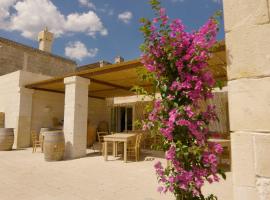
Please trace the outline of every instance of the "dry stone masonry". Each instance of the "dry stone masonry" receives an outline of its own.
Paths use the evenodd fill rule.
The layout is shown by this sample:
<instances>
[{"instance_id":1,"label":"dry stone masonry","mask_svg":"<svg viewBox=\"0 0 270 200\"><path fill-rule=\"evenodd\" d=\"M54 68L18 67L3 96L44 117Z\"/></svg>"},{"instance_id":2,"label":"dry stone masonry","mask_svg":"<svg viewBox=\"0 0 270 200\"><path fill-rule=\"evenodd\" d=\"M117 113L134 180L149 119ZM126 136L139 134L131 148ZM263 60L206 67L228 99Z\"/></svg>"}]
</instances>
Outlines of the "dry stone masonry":
<instances>
[{"instance_id":1,"label":"dry stone masonry","mask_svg":"<svg viewBox=\"0 0 270 200\"><path fill-rule=\"evenodd\" d=\"M269 156L270 152L270 125L269 121L270 111L270 44L269 40L270 30L270 16L269 14L270 0L223 0L226 38L227 63L229 107L230 121L230 126L232 145L232 166L234 190L234 200L270 200L270 160Z\"/></svg>"}]
</instances>

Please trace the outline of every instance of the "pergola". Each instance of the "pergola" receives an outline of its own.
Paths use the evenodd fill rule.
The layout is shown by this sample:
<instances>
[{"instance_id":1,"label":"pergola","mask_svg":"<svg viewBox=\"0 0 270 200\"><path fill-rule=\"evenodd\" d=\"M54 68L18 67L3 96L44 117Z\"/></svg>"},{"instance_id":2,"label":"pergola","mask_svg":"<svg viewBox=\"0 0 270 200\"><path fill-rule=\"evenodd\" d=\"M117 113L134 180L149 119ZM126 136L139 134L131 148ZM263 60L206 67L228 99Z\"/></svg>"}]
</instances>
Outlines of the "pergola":
<instances>
[{"instance_id":1,"label":"pergola","mask_svg":"<svg viewBox=\"0 0 270 200\"><path fill-rule=\"evenodd\" d=\"M69 74L62 76L53 78L43 81L33 83L25 86L28 88L38 90L60 93L65 93L65 88L64 79L68 77L77 76L88 79L90 79L91 83L88 88L89 92L89 97L99 98L104 99L110 97L129 96L134 94L130 89L135 85L147 87L151 86L150 83L141 82L138 77L138 70L144 68L140 61L141 60L133 60L131 61L123 62L102 67L80 71ZM213 53L212 58L208 61L209 69L213 72L215 79L226 81L226 59L225 46L223 41L221 41Z\"/></svg>"},{"instance_id":2,"label":"pergola","mask_svg":"<svg viewBox=\"0 0 270 200\"><path fill-rule=\"evenodd\" d=\"M27 88L38 90L65 94L64 126L64 131L66 142L66 157L76 158L77 157L81 157L85 155L86 143L88 101L88 97L103 99L114 97L130 96L135 94L130 89L135 85L146 87L151 87L151 84L146 82L141 82L138 75L138 71L144 67L139 60L133 60L131 61L123 62L102 67L79 71L59 77L52 78L47 80L33 83L25 86ZM227 81L226 64L226 60L225 45L223 41L221 41L213 52L213 57L208 61L209 69L213 72L215 79Z\"/></svg>"}]
</instances>

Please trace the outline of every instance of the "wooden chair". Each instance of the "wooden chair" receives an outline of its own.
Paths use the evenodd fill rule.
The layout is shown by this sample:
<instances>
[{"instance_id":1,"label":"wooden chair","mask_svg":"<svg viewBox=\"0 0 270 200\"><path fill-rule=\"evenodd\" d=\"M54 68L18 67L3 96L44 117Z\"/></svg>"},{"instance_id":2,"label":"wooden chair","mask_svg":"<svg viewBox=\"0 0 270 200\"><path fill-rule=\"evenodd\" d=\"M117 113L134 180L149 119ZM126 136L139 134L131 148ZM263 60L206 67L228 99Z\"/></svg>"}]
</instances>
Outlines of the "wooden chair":
<instances>
[{"instance_id":1,"label":"wooden chair","mask_svg":"<svg viewBox=\"0 0 270 200\"><path fill-rule=\"evenodd\" d=\"M140 148L143 134L141 133L140 133L136 135L136 138L134 142L128 143L127 150L127 156L130 157L135 158L136 163L139 160L140 156Z\"/></svg>"},{"instance_id":2,"label":"wooden chair","mask_svg":"<svg viewBox=\"0 0 270 200\"><path fill-rule=\"evenodd\" d=\"M105 145L104 140L104 136L108 135L108 132L104 131L102 132L97 132L98 139L99 145L99 149L101 154L103 155L104 154L104 150L103 152L104 148L104 143Z\"/></svg>"},{"instance_id":3,"label":"wooden chair","mask_svg":"<svg viewBox=\"0 0 270 200\"><path fill-rule=\"evenodd\" d=\"M40 140L36 132L37 131L32 130L31 132L32 140L33 146L32 144L33 148L32 153L36 152L37 147L40 147L42 152L43 152L42 143L43 141Z\"/></svg>"}]
</instances>

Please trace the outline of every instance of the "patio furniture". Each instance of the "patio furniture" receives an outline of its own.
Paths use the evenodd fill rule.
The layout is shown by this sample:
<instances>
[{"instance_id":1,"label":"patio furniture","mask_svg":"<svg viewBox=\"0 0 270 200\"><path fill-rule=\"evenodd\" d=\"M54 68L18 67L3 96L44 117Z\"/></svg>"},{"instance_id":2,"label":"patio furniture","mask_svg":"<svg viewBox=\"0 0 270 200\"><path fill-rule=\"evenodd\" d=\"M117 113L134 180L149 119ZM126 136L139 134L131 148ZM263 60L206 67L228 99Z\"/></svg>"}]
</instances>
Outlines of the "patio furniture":
<instances>
[{"instance_id":1,"label":"patio furniture","mask_svg":"<svg viewBox=\"0 0 270 200\"><path fill-rule=\"evenodd\" d=\"M44 141L41 141L37 134L38 133L34 130L31 131L32 141L32 149L33 147L32 153L36 152L37 147L40 147L41 148L41 152L43 152L43 148L42 145L43 147L42 142Z\"/></svg>"},{"instance_id":2,"label":"patio furniture","mask_svg":"<svg viewBox=\"0 0 270 200\"><path fill-rule=\"evenodd\" d=\"M129 141L134 139L135 136L136 138L136 133L114 133L116 134L108 135L107 135L103 137L104 141L104 160L107 161L108 159L108 144L109 142L113 142L113 156L116 156L117 148L117 142L123 142L124 144L124 162L127 162L127 145Z\"/></svg>"},{"instance_id":3,"label":"patio furniture","mask_svg":"<svg viewBox=\"0 0 270 200\"><path fill-rule=\"evenodd\" d=\"M99 149L101 154L103 155L104 153L104 136L109 135L109 133L105 131L103 132L97 132L98 139L99 145Z\"/></svg>"},{"instance_id":4,"label":"patio furniture","mask_svg":"<svg viewBox=\"0 0 270 200\"><path fill-rule=\"evenodd\" d=\"M130 157L135 158L136 163L139 160L140 156L140 148L143 134L141 133L140 133L136 135L136 140L134 142L128 143L127 150L127 157Z\"/></svg>"},{"instance_id":5,"label":"patio furniture","mask_svg":"<svg viewBox=\"0 0 270 200\"><path fill-rule=\"evenodd\" d=\"M108 132L109 130L109 126L107 121L103 121L99 122L97 129L98 132Z\"/></svg>"}]
</instances>

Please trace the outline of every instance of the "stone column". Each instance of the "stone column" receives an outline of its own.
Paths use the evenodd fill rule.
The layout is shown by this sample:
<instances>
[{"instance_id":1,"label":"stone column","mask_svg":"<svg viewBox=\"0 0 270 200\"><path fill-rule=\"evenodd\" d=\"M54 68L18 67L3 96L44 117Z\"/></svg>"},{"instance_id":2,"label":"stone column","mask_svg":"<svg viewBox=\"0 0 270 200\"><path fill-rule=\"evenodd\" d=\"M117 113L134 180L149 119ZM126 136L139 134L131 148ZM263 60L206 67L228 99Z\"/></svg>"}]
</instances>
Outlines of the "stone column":
<instances>
[{"instance_id":1,"label":"stone column","mask_svg":"<svg viewBox=\"0 0 270 200\"><path fill-rule=\"evenodd\" d=\"M90 80L77 76L73 76L64 79L65 87L65 98L64 121L64 132L66 145L65 156L68 160L69 159L82 157L86 155L87 133L87 126L88 104L88 85L90 84Z\"/></svg>"},{"instance_id":2,"label":"stone column","mask_svg":"<svg viewBox=\"0 0 270 200\"><path fill-rule=\"evenodd\" d=\"M19 94L18 99L19 99L18 103L19 103L17 120L16 127L14 131L15 133L15 138L14 147L18 149L18 148L22 148L29 147L31 143L31 128L32 108L32 104L33 94L34 90L25 88L24 87L20 87L18 91Z\"/></svg>"},{"instance_id":3,"label":"stone column","mask_svg":"<svg viewBox=\"0 0 270 200\"><path fill-rule=\"evenodd\" d=\"M229 104L230 127L232 146L232 165L234 196L234 200L263 200L270 199L270 36L270 20L269 16L270 0L223 0L224 7L224 11L227 57L228 92Z\"/></svg>"}]
</instances>

